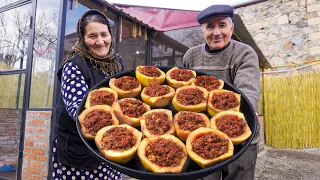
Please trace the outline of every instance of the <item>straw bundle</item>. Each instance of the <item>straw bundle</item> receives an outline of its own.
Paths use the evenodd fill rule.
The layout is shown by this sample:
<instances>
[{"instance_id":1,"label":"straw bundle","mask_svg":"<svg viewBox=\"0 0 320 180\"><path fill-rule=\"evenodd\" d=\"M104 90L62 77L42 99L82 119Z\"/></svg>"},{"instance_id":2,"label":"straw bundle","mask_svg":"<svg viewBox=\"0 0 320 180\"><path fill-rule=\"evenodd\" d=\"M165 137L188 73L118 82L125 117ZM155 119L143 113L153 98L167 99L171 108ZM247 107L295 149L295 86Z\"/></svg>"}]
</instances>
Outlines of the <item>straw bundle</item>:
<instances>
[{"instance_id":1,"label":"straw bundle","mask_svg":"<svg viewBox=\"0 0 320 180\"><path fill-rule=\"evenodd\" d=\"M136 21L133 21L131 32L132 37L135 38L137 37L137 30Z\"/></svg>"},{"instance_id":2,"label":"straw bundle","mask_svg":"<svg viewBox=\"0 0 320 180\"><path fill-rule=\"evenodd\" d=\"M260 95L258 105L258 115L263 115L264 110L263 107L264 109L263 105L264 107L263 93L264 87L263 89L263 85L262 81L263 83L263 79L261 76L260 80L261 84L260 90L261 88Z\"/></svg>"},{"instance_id":3,"label":"straw bundle","mask_svg":"<svg viewBox=\"0 0 320 180\"><path fill-rule=\"evenodd\" d=\"M122 29L123 23L122 25L123 19L122 15L121 13L120 21L119 25L120 23L119 34L119 42L123 41L122 40Z\"/></svg>"},{"instance_id":4,"label":"straw bundle","mask_svg":"<svg viewBox=\"0 0 320 180\"><path fill-rule=\"evenodd\" d=\"M309 72L299 75L264 77L264 118L265 128L266 144L275 148L307 148L320 147L320 72Z\"/></svg>"},{"instance_id":5,"label":"straw bundle","mask_svg":"<svg viewBox=\"0 0 320 180\"><path fill-rule=\"evenodd\" d=\"M142 29L141 24L139 24L138 29L138 36L140 36L141 38L142 34Z\"/></svg>"},{"instance_id":6,"label":"straw bundle","mask_svg":"<svg viewBox=\"0 0 320 180\"><path fill-rule=\"evenodd\" d=\"M147 26L145 26L144 35L144 40L148 40L147 31Z\"/></svg>"}]
</instances>

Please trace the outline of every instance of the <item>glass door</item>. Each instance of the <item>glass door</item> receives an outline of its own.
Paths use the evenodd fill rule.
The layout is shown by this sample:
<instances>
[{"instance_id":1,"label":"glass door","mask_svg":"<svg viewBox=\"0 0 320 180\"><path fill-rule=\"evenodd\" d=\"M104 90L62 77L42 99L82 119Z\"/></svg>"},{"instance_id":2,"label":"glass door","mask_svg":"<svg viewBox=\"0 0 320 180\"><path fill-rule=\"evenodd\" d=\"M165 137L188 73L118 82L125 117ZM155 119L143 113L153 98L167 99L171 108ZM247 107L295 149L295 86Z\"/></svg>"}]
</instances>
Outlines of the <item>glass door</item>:
<instances>
[{"instance_id":1,"label":"glass door","mask_svg":"<svg viewBox=\"0 0 320 180\"><path fill-rule=\"evenodd\" d=\"M25 78L27 71L27 59L29 54L28 50L30 35L30 26L31 24L30 19L32 8L32 1L24 0L25 1L5 0L0 2L0 179L16 179L19 177L16 177L19 162L18 160L20 147L21 137L23 138L23 134L19 133L24 129L23 112L23 104L25 85Z\"/></svg>"}]
</instances>

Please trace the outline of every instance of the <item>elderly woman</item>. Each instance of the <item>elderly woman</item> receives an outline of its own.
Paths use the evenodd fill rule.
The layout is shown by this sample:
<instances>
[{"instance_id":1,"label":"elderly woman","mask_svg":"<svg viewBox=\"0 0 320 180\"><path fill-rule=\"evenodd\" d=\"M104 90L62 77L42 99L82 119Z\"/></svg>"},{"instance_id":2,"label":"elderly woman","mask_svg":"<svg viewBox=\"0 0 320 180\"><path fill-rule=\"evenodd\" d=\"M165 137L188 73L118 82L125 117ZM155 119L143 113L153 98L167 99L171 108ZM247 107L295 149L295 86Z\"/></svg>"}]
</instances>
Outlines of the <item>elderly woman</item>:
<instances>
[{"instance_id":1,"label":"elderly woman","mask_svg":"<svg viewBox=\"0 0 320 180\"><path fill-rule=\"evenodd\" d=\"M115 53L112 46L112 37L110 24L106 15L97 10L89 10L82 15L78 22L77 28L78 40L73 47L71 52L67 55L58 72L58 77L61 82L61 95L57 104L56 111L56 118L52 157L53 165L52 175L53 179L124 179L124 175L111 168L92 155L87 147L82 141L77 131L75 121L77 120L76 113L77 109L85 94L87 94L89 89L107 77L115 74L123 70L123 66L121 62L120 56Z\"/></svg>"}]
</instances>

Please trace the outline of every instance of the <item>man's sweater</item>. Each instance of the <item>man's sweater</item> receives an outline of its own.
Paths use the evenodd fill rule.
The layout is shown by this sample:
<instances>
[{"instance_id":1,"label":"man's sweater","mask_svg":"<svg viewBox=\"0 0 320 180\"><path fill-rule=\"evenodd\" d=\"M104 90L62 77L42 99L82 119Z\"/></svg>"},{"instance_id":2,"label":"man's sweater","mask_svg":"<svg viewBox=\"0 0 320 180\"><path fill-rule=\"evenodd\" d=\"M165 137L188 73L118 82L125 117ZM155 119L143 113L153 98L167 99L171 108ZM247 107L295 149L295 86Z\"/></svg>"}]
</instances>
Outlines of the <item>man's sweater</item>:
<instances>
[{"instance_id":1,"label":"man's sweater","mask_svg":"<svg viewBox=\"0 0 320 180\"><path fill-rule=\"evenodd\" d=\"M205 50L205 43L191 48L186 52L183 58L183 65L188 68L202 71L210 73L216 76L228 81L243 92L252 104L257 113L257 110L260 92L260 78L259 61L257 55L253 49L249 46L240 42L233 40L231 41L226 48L222 50L215 53L210 53Z\"/></svg>"},{"instance_id":2,"label":"man's sweater","mask_svg":"<svg viewBox=\"0 0 320 180\"><path fill-rule=\"evenodd\" d=\"M216 53L210 53L205 50L205 43L191 48L185 53L183 60L183 64L185 67L206 72L213 74L226 80L242 91L246 95L256 111L257 109L260 91L260 78L259 63L258 58L254 50L249 46L234 40L231 40L230 44L223 50Z\"/></svg>"}]
</instances>

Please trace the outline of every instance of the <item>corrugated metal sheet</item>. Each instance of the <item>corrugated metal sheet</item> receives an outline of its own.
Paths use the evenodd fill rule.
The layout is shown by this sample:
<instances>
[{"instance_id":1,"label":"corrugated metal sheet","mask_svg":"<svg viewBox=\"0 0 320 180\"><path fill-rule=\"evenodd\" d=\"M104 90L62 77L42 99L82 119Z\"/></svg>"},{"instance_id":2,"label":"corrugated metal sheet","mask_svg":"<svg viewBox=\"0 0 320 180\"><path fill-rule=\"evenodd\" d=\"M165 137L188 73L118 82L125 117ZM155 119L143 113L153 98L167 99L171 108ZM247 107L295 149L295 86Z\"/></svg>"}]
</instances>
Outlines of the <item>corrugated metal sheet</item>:
<instances>
[{"instance_id":1,"label":"corrugated metal sheet","mask_svg":"<svg viewBox=\"0 0 320 180\"><path fill-rule=\"evenodd\" d=\"M131 16L154 28L155 30L160 31L167 31L184 28L188 27L199 26L199 24L196 19L197 16L199 12L195 11L177 10L166 9L142 7L137 7L121 5L115 5L115 6Z\"/></svg>"}]
</instances>

